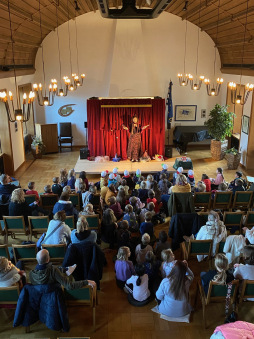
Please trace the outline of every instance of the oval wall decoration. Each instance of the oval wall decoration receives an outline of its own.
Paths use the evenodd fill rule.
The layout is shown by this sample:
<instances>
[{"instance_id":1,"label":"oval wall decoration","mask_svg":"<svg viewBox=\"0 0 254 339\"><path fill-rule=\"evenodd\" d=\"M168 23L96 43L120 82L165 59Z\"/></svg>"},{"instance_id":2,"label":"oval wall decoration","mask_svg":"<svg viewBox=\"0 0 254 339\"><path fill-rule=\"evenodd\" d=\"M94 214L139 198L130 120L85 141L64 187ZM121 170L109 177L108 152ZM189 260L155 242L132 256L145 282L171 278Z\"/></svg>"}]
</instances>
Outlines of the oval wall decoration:
<instances>
[{"instance_id":1,"label":"oval wall decoration","mask_svg":"<svg viewBox=\"0 0 254 339\"><path fill-rule=\"evenodd\" d=\"M67 105L61 106L58 111L58 114L63 117L66 117L70 115L74 112L74 109L71 107L77 104L69 104Z\"/></svg>"}]
</instances>

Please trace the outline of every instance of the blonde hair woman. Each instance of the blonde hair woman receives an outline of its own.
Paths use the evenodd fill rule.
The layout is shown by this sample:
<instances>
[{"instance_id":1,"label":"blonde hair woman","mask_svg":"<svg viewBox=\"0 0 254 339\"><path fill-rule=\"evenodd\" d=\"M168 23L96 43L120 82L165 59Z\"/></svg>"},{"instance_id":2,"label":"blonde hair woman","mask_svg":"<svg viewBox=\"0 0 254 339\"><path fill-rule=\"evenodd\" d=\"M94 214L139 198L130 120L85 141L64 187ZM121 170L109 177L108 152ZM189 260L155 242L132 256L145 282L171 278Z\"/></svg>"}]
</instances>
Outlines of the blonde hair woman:
<instances>
[{"instance_id":1,"label":"blonde hair woman","mask_svg":"<svg viewBox=\"0 0 254 339\"><path fill-rule=\"evenodd\" d=\"M96 232L92 230L92 231L88 229L89 227L86 217L84 215L80 215L77 222L77 229L72 230L71 235L71 242L74 243L89 242L96 243L97 238L97 234Z\"/></svg>"},{"instance_id":2,"label":"blonde hair woman","mask_svg":"<svg viewBox=\"0 0 254 339\"><path fill-rule=\"evenodd\" d=\"M27 203L25 200L24 196L24 192L23 189L19 188L13 191L11 197L11 201L9 205L9 216L24 216L25 223L27 224L28 222L28 216L31 215L32 215L32 209Z\"/></svg>"},{"instance_id":3,"label":"blonde hair woman","mask_svg":"<svg viewBox=\"0 0 254 339\"><path fill-rule=\"evenodd\" d=\"M22 274L23 276L23 271L22 271L12 264L8 259L4 257L0 257L0 286L1 288L5 287L9 287L17 283L18 282L21 288L23 284L22 284L21 280ZM24 278L24 283L25 281L25 276Z\"/></svg>"},{"instance_id":4,"label":"blonde hair woman","mask_svg":"<svg viewBox=\"0 0 254 339\"><path fill-rule=\"evenodd\" d=\"M174 193L184 193L191 192L191 187L187 180L186 176L183 174L178 174L178 175L176 179L176 185L172 187L171 192Z\"/></svg>"},{"instance_id":5,"label":"blonde hair woman","mask_svg":"<svg viewBox=\"0 0 254 339\"><path fill-rule=\"evenodd\" d=\"M62 210L55 213L53 218L50 222L47 231L44 242L46 244L56 245L57 244L66 244L70 243L71 237L71 231L68 225L65 224L66 216L66 214L64 210Z\"/></svg>"},{"instance_id":6,"label":"blonde hair woman","mask_svg":"<svg viewBox=\"0 0 254 339\"><path fill-rule=\"evenodd\" d=\"M216 255L215 260L215 266L216 270L211 270L207 272L201 272L200 277L201 275L201 281L205 292L207 295L209 286L210 281L213 281L221 285L224 285L230 283L234 278L233 274L229 271L228 272L229 267L228 260L225 254L220 253Z\"/></svg>"}]
</instances>

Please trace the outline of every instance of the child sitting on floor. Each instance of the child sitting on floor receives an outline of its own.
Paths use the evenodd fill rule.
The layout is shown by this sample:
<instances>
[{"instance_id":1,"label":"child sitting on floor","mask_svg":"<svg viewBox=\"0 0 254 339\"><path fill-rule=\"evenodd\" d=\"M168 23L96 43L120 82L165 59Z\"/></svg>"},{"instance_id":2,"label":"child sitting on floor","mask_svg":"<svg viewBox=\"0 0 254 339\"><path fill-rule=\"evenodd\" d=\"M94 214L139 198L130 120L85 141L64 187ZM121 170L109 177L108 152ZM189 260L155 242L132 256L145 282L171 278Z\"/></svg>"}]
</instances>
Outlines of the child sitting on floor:
<instances>
[{"instance_id":1,"label":"child sitting on floor","mask_svg":"<svg viewBox=\"0 0 254 339\"><path fill-rule=\"evenodd\" d=\"M68 174L68 178L67 185L69 185L73 191L74 189L75 191L75 173L74 169L70 169L72 170L69 170Z\"/></svg>"},{"instance_id":2,"label":"child sitting on floor","mask_svg":"<svg viewBox=\"0 0 254 339\"><path fill-rule=\"evenodd\" d=\"M135 267L135 275L132 275L126 282L125 289L131 294L133 298L128 298L131 304L135 306L139 306L139 303L144 302L149 299L150 295L150 292L148 286L148 276L145 272L145 268L143 264L136 264ZM132 284L133 288L132 289L130 284Z\"/></svg>"},{"instance_id":3,"label":"child sitting on floor","mask_svg":"<svg viewBox=\"0 0 254 339\"><path fill-rule=\"evenodd\" d=\"M211 189L213 190L218 188L218 185L224 182L223 169L219 167L218 169L217 167L216 174L217 174L215 179L211 178L210 177L211 183Z\"/></svg>"},{"instance_id":4,"label":"child sitting on floor","mask_svg":"<svg viewBox=\"0 0 254 339\"><path fill-rule=\"evenodd\" d=\"M128 187L132 190L135 186L135 184L132 179L130 175L129 176L129 172L130 171L126 170L124 171L124 175L122 179L125 179Z\"/></svg>"},{"instance_id":5,"label":"child sitting on floor","mask_svg":"<svg viewBox=\"0 0 254 339\"><path fill-rule=\"evenodd\" d=\"M145 214L148 212L150 212L152 216L152 219L155 215L155 211L154 210L155 206L153 202L151 202L147 204L147 207L142 209L139 215L140 224L144 222L145 222Z\"/></svg>"},{"instance_id":6,"label":"child sitting on floor","mask_svg":"<svg viewBox=\"0 0 254 339\"><path fill-rule=\"evenodd\" d=\"M118 227L116 231L117 248L123 247L124 246L130 248L131 254L131 261L134 260L135 260L135 248L133 244L131 242L131 234L129 230L129 226L128 221L124 220L122 220L122 221L118 223Z\"/></svg>"},{"instance_id":7,"label":"child sitting on floor","mask_svg":"<svg viewBox=\"0 0 254 339\"><path fill-rule=\"evenodd\" d=\"M191 186L192 187L196 186L195 185L194 171L192 170L188 170L187 181Z\"/></svg>"},{"instance_id":8,"label":"child sitting on floor","mask_svg":"<svg viewBox=\"0 0 254 339\"><path fill-rule=\"evenodd\" d=\"M121 180L121 184L122 185L118 186L118 190L123 189L124 189L126 196L128 196L129 192L129 186L127 184L126 180L124 179Z\"/></svg>"},{"instance_id":9,"label":"child sitting on floor","mask_svg":"<svg viewBox=\"0 0 254 339\"><path fill-rule=\"evenodd\" d=\"M121 177L118 172L118 168L116 167L115 167L112 172L113 172L114 179L116 180L119 185L121 181Z\"/></svg>"},{"instance_id":10,"label":"child sitting on floor","mask_svg":"<svg viewBox=\"0 0 254 339\"><path fill-rule=\"evenodd\" d=\"M137 169L134 178L133 176L133 181L135 184L139 184L138 183L140 180L141 174L141 170L139 169Z\"/></svg>"},{"instance_id":11,"label":"child sitting on floor","mask_svg":"<svg viewBox=\"0 0 254 339\"><path fill-rule=\"evenodd\" d=\"M61 169L60 172L60 183L62 187L65 187L67 185L68 179L68 174L66 169Z\"/></svg>"},{"instance_id":12,"label":"child sitting on floor","mask_svg":"<svg viewBox=\"0 0 254 339\"><path fill-rule=\"evenodd\" d=\"M159 241L156 243L154 252L158 260L161 260L161 253L163 250L170 249L170 243L166 240L168 240L168 237L166 232L162 230L159 234Z\"/></svg>"},{"instance_id":13,"label":"child sitting on floor","mask_svg":"<svg viewBox=\"0 0 254 339\"><path fill-rule=\"evenodd\" d=\"M148 285L150 291L155 294L160 284L161 279L160 276L160 270L161 262L160 260L156 260L156 258L153 252L151 251L150 251L146 253L144 267L145 265L145 272L148 276L149 280Z\"/></svg>"},{"instance_id":14,"label":"child sitting on floor","mask_svg":"<svg viewBox=\"0 0 254 339\"><path fill-rule=\"evenodd\" d=\"M145 222L141 223L140 226L140 231L141 235L148 233L151 238L154 237L154 232L152 220L152 214L150 212L146 212L145 215Z\"/></svg>"},{"instance_id":15,"label":"child sitting on floor","mask_svg":"<svg viewBox=\"0 0 254 339\"><path fill-rule=\"evenodd\" d=\"M206 192L211 192L211 181L207 175L206 174L202 174L202 179L201 179L204 183L206 186Z\"/></svg>"},{"instance_id":16,"label":"child sitting on floor","mask_svg":"<svg viewBox=\"0 0 254 339\"><path fill-rule=\"evenodd\" d=\"M112 196L109 199L109 208L113 211L115 216L117 219L117 220L121 219L123 215L123 211L122 211L120 203L116 201L116 197Z\"/></svg>"},{"instance_id":17,"label":"child sitting on floor","mask_svg":"<svg viewBox=\"0 0 254 339\"><path fill-rule=\"evenodd\" d=\"M59 177L54 177L53 179L53 183L52 188L51 188L53 193L58 195L60 197L63 190L63 188L60 184L60 179Z\"/></svg>"},{"instance_id":18,"label":"child sitting on floor","mask_svg":"<svg viewBox=\"0 0 254 339\"><path fill-rule=\"evenodd\" d=\"M206 192L206 186L204 182L202 181L198 181L197 185L194 189L194 192Z\"/></svg>"},{"instance_id":19,"label":"child sitting on floor","mask_svg":"<svg viewBox=\"0 0 254 339\"><path fill-rule=\"evenodd\" d=\"M125 206L125 213L123 217L123 220L126 220L128 222L129 226L131 229L131 231L137 231L139 227L136 217L135 213L133 211L133 206L132 206L129 204Z\"/></svg>"},{"instance_id":20,"label":"child sitting on floor","mask_svg":"<svg viewBox=\"0 0 254 339\"><path fill-rule=\"evenodd\" d=\"M155 212L156 214L159 213L161 205L160 205L155 197L155 194L153 190L149 190L148 193L148 195L147 204L151 202L153 202L155 206Z\"/></svg>"},{"instance_id":21,"label":"child sitting on floor","mask_svg":"<svg viewBox=\"0 0 254 339\"><path fill-rule=\"evenodd\" d=\"M112 173L110 174L109 175L108 183L108 187L112 184L116 187L117 184L118 186L118 183L116 179L117 178L115 178L113 173Z\"/></svg>"},{"instance_id":22,"label":"child sitting on floor","mask_svg":"<svg viewBox=\"0 0 254 339\"><path fill-rule=\"evenodd\" d=\"M36 201L39 202L39 196L38 191L35 190L35 182L29 182L28 185L28 189L25 194L28 195L36 195Z\"/></svg>"},{"instance_id":23,"label":"child sitting on floor","mask_svg":"<svg viewBox=\"0 0 254 339\"><path fill-rule=\"evenodd\" d=\"M166 176L167 175L163 173L163 174L160 175L160 181L158 183L158 187L161 192L161 195L169 193L168 192L168 181Z\"/></svg>"},{"instance_id":24,"label":"child sitting on floor","mask_svg":"<svg viewBox=\"0 0 254 339\"><path fill-rule=\"evenodd\" d=\"M119 248L117 256L117 259L115 263L116 281L118 287L122 289L124 288L126 282L135 272L134 267L132 262L128 260L131 254L129 247L124 247Z\"/></svg>"},{"instance_id":25,"label":"child sitting on floor","mask_svg":"<svg viewBox=\"0 0 254 339\"><path fill-rule=\"evenodd\" d=\"M147 184L147 189L150 190L151 189L151 185L153 181L154 180L152 175L150 173L147 177L146 186Z\"/></svg>"},{"instance_id":26,"label":"child sitting on floor","mask_svg":"<svg viewBox=\"0 0 254 339\"><path fill-rule=\"evenodd\" d=\"M168 277L176 262L175 257L171 249L166 249L161 252L161 258L163 262L162 261L161 270L161 274L163 278L164 278Z\"/></svg>"},{"instance_id":27,"label":"child sitting on floor","mask_svg":"<svg viewBox=\"0 0 254 339\"><path fill-rule=\"evenodd\" d=\"M138 196L141 201L141 202L145 203L148 198L148 191L147 186L145 181L142 181L140 184L140 186L138 190Z\"/></svg>"},{"instance_id":28,"label":"child sitting on floor","mask_svg":"<svg viewBox=\"0 0 254 339\"><path fill-rule=\"evenodd\" d=\"M149 245L150 241L150 237L149 234L146 233L142 236L141 240L141 244L137 245L135 251L136 259L137 263L144 263L145 261L145 257L147 252L149 251L153 251L153 248Z\"/></svg>"}]
</instances>

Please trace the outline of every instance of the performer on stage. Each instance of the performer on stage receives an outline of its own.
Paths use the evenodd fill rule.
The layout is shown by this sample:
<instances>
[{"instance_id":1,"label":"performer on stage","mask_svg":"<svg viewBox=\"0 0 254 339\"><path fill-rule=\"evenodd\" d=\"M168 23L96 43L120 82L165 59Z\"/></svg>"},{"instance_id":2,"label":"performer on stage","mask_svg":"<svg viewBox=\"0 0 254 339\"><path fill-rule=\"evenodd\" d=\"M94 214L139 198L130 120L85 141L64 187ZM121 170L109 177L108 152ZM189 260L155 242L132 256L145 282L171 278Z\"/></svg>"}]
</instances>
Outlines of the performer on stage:
<instances>
[{"instance_id":1,"label":"performer on stage","mask_svg":"<svg viewBox=\"0 0 254 339\"><path fill-rule=\"evenodd\" d=\"M141 126L138 122L138 118L139 117L135 116L132 118L132 122L129 126L129 128L124 125L123 124L123 129L127 130L130 134L129 139L127 151L127 157L133 162L138 161L142 154L141 145L141 134L142 130L146 129L149 125L142 127Z\"/></svg>"}]
</instances>

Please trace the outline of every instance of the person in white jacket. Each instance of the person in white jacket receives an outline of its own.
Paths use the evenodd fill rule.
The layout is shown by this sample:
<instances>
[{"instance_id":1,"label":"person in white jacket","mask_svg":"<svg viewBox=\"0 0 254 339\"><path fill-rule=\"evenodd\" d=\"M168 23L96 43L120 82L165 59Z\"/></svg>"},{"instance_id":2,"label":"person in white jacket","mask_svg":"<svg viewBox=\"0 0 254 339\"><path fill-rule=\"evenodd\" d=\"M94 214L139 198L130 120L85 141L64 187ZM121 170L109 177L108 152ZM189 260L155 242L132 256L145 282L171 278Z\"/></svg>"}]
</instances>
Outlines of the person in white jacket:
<instances>
[{"instance_id":1,"label":"person in white jacket","mask_svg":"<svg viewBox=\"0 0 254 339\"><path fill-rule=\"evenodd\" d=\"M248 229L247 227L243 227L242 230L244 234L245 232L245 236L247 240L248 240L250 244L254 244L254 227L251 228L253 229Z\"/></svg>"},{"instance_id":2,"label":"person in white jacket","mask_svg":"<svg viewBox=\"0 0 254 339\"><path fill-rule=\"evenodd\" d=\"M218 214L214 211L210 211L206 225L202 226L197 234L196 239L197 240L208 240L212 239L213 241L212 256L214 256L216 252L216 247L219 242L224 241L226 240L227 236L227 232L226 228L224 224L220 219ZM205 256L203 255L198 255L197 257L198 261L202 261L203 260Z\"/></svg>"}]
</instances>

